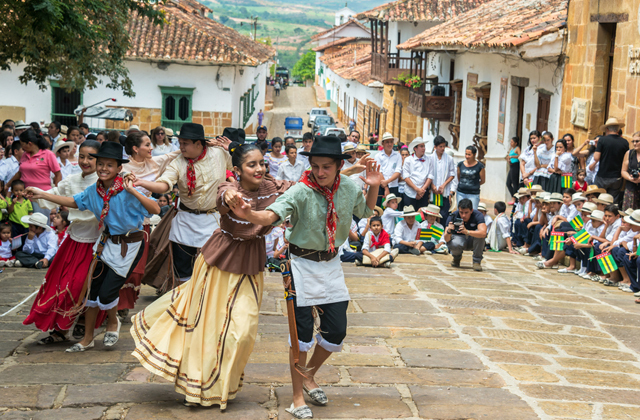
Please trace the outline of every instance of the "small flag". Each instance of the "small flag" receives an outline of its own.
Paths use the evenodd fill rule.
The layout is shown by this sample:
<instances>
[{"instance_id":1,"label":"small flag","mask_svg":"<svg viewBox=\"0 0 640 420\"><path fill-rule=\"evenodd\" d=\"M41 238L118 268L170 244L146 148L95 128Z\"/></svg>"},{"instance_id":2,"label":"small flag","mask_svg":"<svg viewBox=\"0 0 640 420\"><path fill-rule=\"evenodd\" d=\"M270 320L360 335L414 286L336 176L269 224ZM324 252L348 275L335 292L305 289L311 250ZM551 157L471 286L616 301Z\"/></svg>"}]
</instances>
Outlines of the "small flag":
<instances>
[{"instance_id":1,"label":"small flag","mask_svg":"<svg viewBox=\"0 0 640 420\"><path fill-rule=\"evenodd\" d=\"M443 195L434 193L433 196L433 204L439 207L442 207L442 196Z\"/></svg>"},{"instance_id":2,"label":"small flag","mask_svg":"<svg viewBox=\"0 0 640 420\"><path fill-rule=\"evenodd\" d=\"M640 245L638 245L636 249L636 255L640 256Z\"/></svg>"},{"instance_id":3,"label":"small flag","mask_svg":"<svg viewBox=\"0 0 640 420\"><path fill-rule=\"evenodd\" d=\"M533 181L528 181L527 184L527 188L530 189L531 189L533 185L532 182Z\"/></svg>"},{"instance_id":4,"label":"small flag","mask_svg":"<svg viewBox=\"0 0 640 420\"><path fill-rule=\"evenodd\" d=\"M575 235L570 238L573 243L587 244L591 238L591 235L584 229L580 229Z\"/></svg>"},{"instance_id":5,"label":"small flag","mask_svg":"<svg viewBox=\"0 0 640 420\"><path fill-rule=\"evenodd\" d=\"M419 238L419 240L424 241L430 241L432 236L432 234L431 229L420 229Z\"/></svg>"},{"instance_id":6,"label":"small flag","mask_svg":"<svg viewBox=\"0 0 640 420\"><path fill-rule=\"evenodd\" d=\"M618 267L613 257L610 253L606 252L596 256L596 258L602 270L603 274L608 274L618 269Z\"/></svg>"},{"instance_id":7,"label":"small flag","mask_svg":"<svg viewBox=\"0 0 640 420\"><path fill-rule=\"evenodd\" d=\"M444 232L444 229L436 226L431 226L430 230L431 232L431 236L439 242Z\"/></svg>"},{"instance_id":8,"label":"small flag","mask_svg":"<svg viewBox=\"0 0 640 420\"><path fill-rule=\"evenodd\" d=\"M575 231L578 231L582 229L584 225L584 222L581 216L579 214L575 216L570 222L571 225Z\"/></svg>"},{"instance_id":9,"label":"small flag","mask_svg":"<svg viewBox=\"0 0 640 420\"><path fill-rule=\"evenodd\" d=\"M416 220L418 223L422 223L422 222L426 221L426 217L421 209L420 211L419 209L418 216L416 216Z\"/></svg>"},{"instance_id":10,"label":"small flag","mask_svg":"<svg viewBox=\"0 0 640 420\"><path fill-rule=\"evenodd\" d=\"M571 188L571 187L573 183L573 178L572 173L565 173L567 174L562 174L562 188Z\"/></svg>"},{"instance_id":11,"label":"small flag","mask_svg":"<svg viewBox=\"0 0 640 420\"><path fill-rule=\"evenodd\" d=\"M563 251L564 247L564 232L551 232L551 234L549 244L550 248L549 249L553 251Z\"/></svg>"}]
</instances>

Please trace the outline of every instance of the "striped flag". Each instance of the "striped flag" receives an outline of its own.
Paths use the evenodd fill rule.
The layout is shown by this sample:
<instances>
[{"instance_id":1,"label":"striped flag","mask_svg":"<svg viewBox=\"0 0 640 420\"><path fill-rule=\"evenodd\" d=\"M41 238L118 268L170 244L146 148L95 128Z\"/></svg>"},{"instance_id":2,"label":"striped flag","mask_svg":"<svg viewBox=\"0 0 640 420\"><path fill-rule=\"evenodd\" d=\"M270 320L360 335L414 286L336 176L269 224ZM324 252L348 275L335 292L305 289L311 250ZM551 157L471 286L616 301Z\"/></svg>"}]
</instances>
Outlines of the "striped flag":
<instances>
[{"instance_id":1,"label":"striped flag","mask_svg":"<svg viewBox=\"0 0 640 420\"><path fill-rule=\"evenodd\" d=\"M574 244L578 243L583 244L587 244L591 238L591 235L584 229L580 229L575 235L570 238L571 240Z\"/></svg>"},{"instance_id":2,"label":"striped flag","mask_svg":"<svg viewBox=\"0 0 640 420\"><path fill-rule=\"evenodd\" d=\"M531 189L533 185L532 182L533 181L528 181L526 185L528 189Z\"/></svg>"},{"instance_id":3,"label":"striped flag","mask_svg":"<svg viewBox=\"0 0 640 420\"><path fill-rule=\"evenodd\" d=\"M584 225L584 222L581 216L579 214L575 216L570 222L571 225L575 231L578 231L582 229Z\"/></svg>"},{"instance_id":4,"label":"striped flag","mask_svg":"<svg viewBox=\"0 0 640 420\"><path fill-rule=\"evenodd\" d=\"M571 188L573 183L573 178L572 173L565 173L567 174L562 174L562 188Z\"/></svg>"},{"instance_id":5,"label":"striped flag","mask_svg":"<svg viewBox=\"0 0 640 420\"><path fill-rule=\"evenodd\" d=\"M596 256L596 258L602 270L603 274L608 274L618 269L618 267L613 257L610 253L606 252Z\"/></svg>"},{"instance_id":6,"label":"striped flag","mask_svg":"<svg viewBox=\"0 0 640 420\"><path fill-rule=\"evenodd\" d=\"M420 229L419 236L418 240L419 239L421 241L430 241L432 234L431 229Z\"/></svg>"},{"instance_id":7,"label":"striped flag","mask_svg":"<svg viewBox=\"0 0 640 420\"><path fill-rule=\"evenodd\" d=\"M432 199L433 204L439 207L442 207L442 195L440 194L433 193L433 201Z\"/></svg>"},{"instance_id":8,"label":"striped flag","mask_svg":"<svg viewBox=\"0 0 640 420\"><path fill-rule=\"evenodd\" d=\"M563 251L564 247L564 232L551 232L551 234L549 242L550 250L555 251Z\"/></svg>"},{"instance_id":9,"label":"striped flag","mask_svg":"<svg viewBox=\"0 0 640 420\"><path fill-rule=\"evenodd\" d=\"M431 236L438 241L440 240L444 232L444 229L436 226L431 226L430 230L431 232Z\"/></svg>"}]
</instances>

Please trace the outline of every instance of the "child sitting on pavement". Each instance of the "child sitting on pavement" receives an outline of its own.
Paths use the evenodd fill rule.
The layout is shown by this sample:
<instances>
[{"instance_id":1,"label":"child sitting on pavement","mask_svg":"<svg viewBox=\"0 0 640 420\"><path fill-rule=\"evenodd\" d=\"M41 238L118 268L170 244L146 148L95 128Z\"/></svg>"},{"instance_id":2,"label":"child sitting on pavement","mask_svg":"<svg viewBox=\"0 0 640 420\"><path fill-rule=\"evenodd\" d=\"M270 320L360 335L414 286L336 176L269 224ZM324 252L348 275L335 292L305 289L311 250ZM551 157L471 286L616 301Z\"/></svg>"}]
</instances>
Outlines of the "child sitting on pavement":
<instances>
[{"instance_id":1,"label":"child sitting on pavement","mask_svg":"<svg viewBox=\"0 0 640 420\"><path fill-rule=\"evenodd\" d=\"M11 190L14 197L12 198L8 196L5 200L0 200L0 209L6 209L9 214L9 223L12 229L12 237L16 237L28 232L29 228L28 224L22 222L22 218L33 213L32 203L24 196L25 192L25 185L23 181L19 180L14 180L11 184Z\"/></svg>"},{"instance_id":2,"label":"child sitting on pavement","mask_svg":"<svg viewBox=\"0 0 640 420\"><path fill-rule=\"evenodd\" d=\"M383 229L381 217L374 216L370 219L369 224L370 229L365 236L361 252L345 252L345 258L350 261L354 261L357 266L366 266L390 268L390 264L398 254L398 249L391 249L391 244L389 234Z\"/></svg>"},{"instance_id":3,"label":"child sitting on pavement","mask_svg":"<svg viewBox=\"0 0 640 420\"><path fill-rule=\"evenodd\" d=\"M590 235L592 239L586 245L582 246L580 244L576 244L576 248L582 248L581 263L582 267L579 276L586 279L590 279L595 276L599 277L595 272L595 268L590 257L591 249L594 248L594 238L598 238L601 234L602 236L605 229L604 218L604 213L599 210L593 210L589 218L589 222L585 223L585 229ZM594 249L594 256L596 255Z\"/></svg>"},{"instance_id":4,"label":"child sitting on pavement","mask_svg":"<svg viewBox=\"0 0 640 420\"><path fill-rule=\"evenodd\" d=\"M505 213L506 209L506 205L503 201L499 201L494 204L494 212L496 216L487 235L487 241L492 251L501 251L506 249L512 254L520 254L513 249L511 237L511 223L508 216Z\"/></svg>"},{"instance_id":5,"label":"child sitting on pavement","mask_svg":"<svg viewBox=\"0 0 640 420\"><path fill-rule=\"evenodd\" d=\"M0 226L0 267L13 267L15 262L15 256L13 255L11 235L11 228L8 224L4 224Z\"/></svg>"},{"instance_id":6,"label":"child sitting on pavement","mask_svg":"<svg viewBox=\"0 0 640 420\"><path fill-rule=\"evenodd\" d=\"M40 213L35 213L30 215L22 217L22 222L29 226L27 235L22 250L16 253L17 262L15 264L16 268L22 266L29 268L34 267L38 269L47 268L57 251L58 247L57 235L54 232L48 225L48 217Z\"/></svg>"},{"instance_id":7,"label":"child sitting on pavement","mask_svg":"<svg viewBox=\"0 0 640 420\"><path fill-rule=\"evenodd\" d=\"M566 255L569 256L569 265L567 268L559 269L557 273L564 274L572 273L577 275L581 275L587 272L587 268L586 265L581 266L580 270L577 269L577 261L581 261L584 259L583 250L591 246L587 244L575 243L571 240L572 232L568 232L568 236L565 240L565 244L564 246ZM592 211L597 209L595 203L580 201L578 205L580 209L581 216L584 224L583 228L588 234L592 226L590 218ZM573 195L580 195L580 192Z\"/></svg>"},{"instance_id":8,"label":"child sitting on pavement","mask_svg":"<svg viewBox=\"0 0 640 420\"><path fill-rule=\"evenodd\" d=\"M446 243L443 238L444 228L437 220L441 218L440 207L429 203L429 205L420 209L420 211L423 216L423 220L420 225L421 231L431 230L428 241L424 242L423 244L426 250L431 253L448 254L448 249ZM440 236L434 234L433 230L434 226L440 235Z\"/></svg>"},{"instance_id":9,"label":"child sitting on pavement","mask_svg":"<svg viewBox=\"0 0 640 420\"><path fill-rule=\"evenodd\" d=\"M404 254L408 254L419 255L427 251L423 244L423 241L419 240L420 224L416 222L416 216L418 215L413 206L405 206L402 213L403 220L396 225L393 235L394 248L399 250L399 253Z\"/></svg>"},{"instance_id":10,"label":"child sitting on pavement","mask_svg":"<svg viewBox=\"0 0 640 420\"><path fill-rule=\"evenodd\" d=\"M396 218L402 217L402 211L397 210L402 199L401 197L397 197L394 193L388 194L382 204L384 211L381 217L383 225L384 230L392 236L395 230L396 222Z\"/></svg>"},{"instance_id":11,"label":"child sitting on pavement","mask_svg":"<svg viewBox=\"0 0 640 420\"><path fill-rule=\"evenodd\" d=\"M487 208L485 203L481 202L478 205L478 211L480 211L484 217L486 226L487 226L487 232L489 232L492 222L493 224L493 219L487 213Z\"/></svg>"}]
</instances>

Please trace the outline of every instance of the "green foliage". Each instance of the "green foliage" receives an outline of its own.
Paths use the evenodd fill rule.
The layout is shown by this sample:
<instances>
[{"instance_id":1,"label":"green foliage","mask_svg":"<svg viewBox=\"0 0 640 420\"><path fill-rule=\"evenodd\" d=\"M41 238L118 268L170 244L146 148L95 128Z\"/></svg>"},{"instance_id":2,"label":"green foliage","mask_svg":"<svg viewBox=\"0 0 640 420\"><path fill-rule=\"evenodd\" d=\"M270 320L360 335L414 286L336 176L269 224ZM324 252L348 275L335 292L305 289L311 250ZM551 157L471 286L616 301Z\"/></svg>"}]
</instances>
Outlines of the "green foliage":
<instances>
[{"instance_id":1,"label":"green foliage","mask_svg":"<svg viewBox=\"0 0 640 420\"><path fill-rule=\"evenodd\" d=\"M220 15L219 18L220 23L225 24L230 20L229 16L224 15Z\"/></svg>"},{"instance_id":2,"label":"green foliage","mask_svg":"<svg viewBox=\"0 0 640 420\"><path fill-rule=\"evenodd\" d=\"M122 89L126 96L134 96L133 87L124 63L124 57L130 46L130 41L125 27L132 11L137 11L139 15L149 17L155 25L164 23L164 13L155 9L146 2L133 0L8 0L0 2L0 14L3 18L3 26L0 30L0 70L10 70L12 65L25 64L24 73L18 78L23 85L33 80L42 90L46 89L50 78L57 79L62 87L68 90L93 89L102 83L101 78L109 79L106 86L113 89Z\"/></svg>"},{"instance_id":3,"label":"green foliage","mask_svg":"<svg viewBox=\"0 0 640 420\"><path fill-rule=\"evenodd\" d=\"M296 35L300 35L303 34L303 30L300 27L296 27L293 31Z\"/></svg>"},{"instance_id":4,"label":"green foliage","mask_svg":"<svg viewBox=\"0 0 640 420\"><path fill-rule=\"evenodd\" d=\"M292 70L292 75L297 78L299 78L304 81L307 80L313 80L315 77L315 52L311 50L306 52L295 65Z\"/></svg>"},{"instance_id":5,"label":"green foliage","mask_svg":"<svg viewBox=\"0 0 640 420\"><path fill-rule=\"evenodd\" d=\"M271 37L258 37L257 42L259 42L266 45L270 46L272 45L272 41Z\"/></svg>"}]
</instances>

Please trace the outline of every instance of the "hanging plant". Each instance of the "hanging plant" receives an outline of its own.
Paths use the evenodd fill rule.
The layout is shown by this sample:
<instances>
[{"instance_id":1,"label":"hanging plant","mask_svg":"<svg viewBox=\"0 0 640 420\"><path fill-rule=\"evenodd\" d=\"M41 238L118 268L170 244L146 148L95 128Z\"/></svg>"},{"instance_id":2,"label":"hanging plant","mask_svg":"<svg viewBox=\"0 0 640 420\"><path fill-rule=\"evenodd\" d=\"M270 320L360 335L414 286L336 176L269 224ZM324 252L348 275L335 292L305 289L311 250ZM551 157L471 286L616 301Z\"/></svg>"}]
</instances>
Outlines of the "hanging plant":
<instances>
[{"instance_id":1,"label":"hanging plant","mask_svg":"<svg viewBox=\"0 0 640 420\"><path fill-rule=\"evenodd\" d=\"M393 79L398 81L404 86L412 89L416 89L422 86L423 82L421 78L420 77L416 75L412 76L406 75L403 73L398 76L398 77Z\"/></svg>"}]
</instances>

